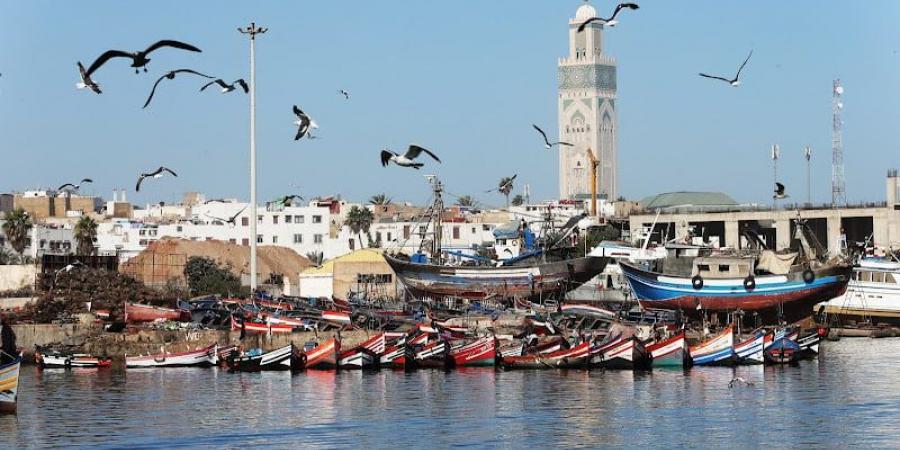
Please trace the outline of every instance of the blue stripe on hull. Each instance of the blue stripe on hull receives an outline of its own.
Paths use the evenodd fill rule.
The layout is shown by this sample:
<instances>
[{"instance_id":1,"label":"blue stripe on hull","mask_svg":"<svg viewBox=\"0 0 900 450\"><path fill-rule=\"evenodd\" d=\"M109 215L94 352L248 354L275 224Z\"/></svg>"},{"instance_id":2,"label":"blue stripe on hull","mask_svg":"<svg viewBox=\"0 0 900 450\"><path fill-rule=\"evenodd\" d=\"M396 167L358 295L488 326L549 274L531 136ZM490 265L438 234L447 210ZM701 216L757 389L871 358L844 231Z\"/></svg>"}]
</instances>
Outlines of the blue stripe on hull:
<instances>
[{"instance_id":1,"label":"blue stripe on hull","mask_svg":"<svg viewBox=\"0 0 900 450\"><path fill-rule=\"evenodd\" d=\"M692 355L694 365L704 365L725 364L733 362L733 357L734 355L733 348L729 347L709 354L694 356Z\"/></svg>"},{"instance_id":2,"label":"blue stripe on hull","mask_svg":"<svg viewBox=\"0 0 900 450\"><path fill-rule=\"evenodd\" d=\"M644 279L629 274L627 277L636 296L642 301L667 300L686 296L697 297L732 297L736 299L749 296L770 295L774 296L794 293L799 291L816 289L843 282L836 276L818 278L811 283L806 283L802 281L792 281L762 286L758 286L752 291L748 291L742 286L704 286L700 289L694 289L690 283L684 284L666 283Z\"/></svg>"}]
</instances>

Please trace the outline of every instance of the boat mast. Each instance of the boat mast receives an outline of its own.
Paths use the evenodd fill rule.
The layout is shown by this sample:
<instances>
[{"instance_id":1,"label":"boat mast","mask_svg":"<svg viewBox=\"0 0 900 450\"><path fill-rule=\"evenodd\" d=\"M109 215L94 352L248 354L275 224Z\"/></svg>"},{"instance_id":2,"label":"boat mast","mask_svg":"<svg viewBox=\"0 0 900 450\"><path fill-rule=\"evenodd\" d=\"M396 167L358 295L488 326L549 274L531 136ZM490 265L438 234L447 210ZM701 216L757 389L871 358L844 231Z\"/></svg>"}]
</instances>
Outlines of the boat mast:
<instances>
[{"instance_id":1,"label":"boat mast","mask_svg":"<svg viewBox=\"0 0 900 450\"><path fill-rule=\"evenodd\" d=\"M442 197L443 187L441 181L434 175L426 175L426 177L432 185L434 200L432 207L432 222L434 225L434 236L432 242L432 257L437 265L442 265L442 245L441 241L442 235L442 214L444 207Z\"/></svg>"}]
</instances>

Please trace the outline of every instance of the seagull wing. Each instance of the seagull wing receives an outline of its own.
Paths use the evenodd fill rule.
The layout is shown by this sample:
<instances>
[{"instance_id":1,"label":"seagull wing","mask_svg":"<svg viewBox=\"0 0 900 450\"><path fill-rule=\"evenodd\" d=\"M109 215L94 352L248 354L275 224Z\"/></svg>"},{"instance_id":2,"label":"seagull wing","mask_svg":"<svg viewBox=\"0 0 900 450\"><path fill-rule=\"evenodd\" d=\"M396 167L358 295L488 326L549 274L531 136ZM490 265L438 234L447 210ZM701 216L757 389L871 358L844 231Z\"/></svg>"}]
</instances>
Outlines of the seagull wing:
<instances>
[{"instance_id":1,"label":"seagull wing","mask_svg":"<svg viewBox=\"0 0 900 450\"><path fill-rule=\"evenodd\" d=\"M702 73L699 73L700 76L707 78L720 80L729 83L733 81L719 76L715 76Z\"/></svg>"},{"instance_id":2,"label":"seagull wing","mask_svg":"<svg viewBox=\"0 0 900 450\"><path fill-rule=\"evenodd\" d=\"M176 73L188 73L211 79L216 78L212 76L211 76L195 71L191 69L178 69L171 72Z\"/></svg>"},{"instance_id":3,"label":"seagull wing","mask_svg":"<svg viewBox=\"0 0 900 450\"><path fill-rule=\"evenodd\" d=\"M740 76L741 72L749 60L753 53L752 49L747 57L740 67L736 74L735 79L736 81Z\"/></svg>"},{"instance_id":4,"label":"seagull wing","mask_svg":"<svg viewBox=\"0 0 900 450\"><path fill-rule=\"evenodd\" d=\"M170 72L165 74L158 78L154 84L150 94L149 95L142 108L146 108L148 106L152 99L155 93L155 91L159 83L164 79L168 77L169 77L169 75L174 73L175 72Z\"/></svg>"},{"instance_id":5,"label":"seagull wing","mask_svg":"<svg viewBox=\"0 0 900 450\"><path fill-rule=\"evenodd\" d=\"M89 178L85 178L81 180L80 183L93 183L93 180Z\"/></svg>"},{"instance_id":6,"label":"seagull wing","mask_svg":"<svg viewBox=\"0 0 900 450\"><path fill-rule=\"evenodd\" d=\"M514 174L509 180L510 185L517 177L517 174Z\"/></svg>"},{"instance_id":7,"label":"seagull wing","mask_svg":"<svg viewBox=\"0 0 900 450\"><path fill-rule=\"evenodd\" d=\"M574 146L574 144L562 141L558 142L555 144L562 146Z\"/></svg>"},{"instance_id":8,"label":"seagull wing","mask_svg":"<svg viewBox=\"0 0 900 450\"><path fill-rule=\"evenodd\" d=\"M389 163L391 158L395 155L393 152L386 150L382 150L381 153L381 162L383 167L386 167Z\"/></svg>"},{"instance_id":9,"label":"seagull wing","mask_svg":"<svg viewBox=\"0 0 900 450\"><path fill-rule=\"evenodd\" d=\"M639 9L639 6L635 3L621 3L615 8L614 12L610 18L606 20L607 22L614 20L621 10L626 8L634 10Z\"/></svg>"},{"instance_id":10,"label":"seagull wing","mask_svg":"<svg viewBox=\"0 0 900 450\"><path fill-rule=\"evenodd\" d=\"M184 50L198 52L202 51L198 48L189 44L178 41L172 40L160 40L147 48L144 52L145 55L150 53L160 48L165 47L171 47Z\"/></svg>"},{"instance_id":11,"label":"seagull wing","mask_svg":"<svg viewBox=\"0 0 900 450\"><path fill-rule=\"evenodd\" d=\"M145 173L144 175L143 173L139 178L136 185L136 192L139 192L142 182L146 177Z\"/></svg>"},{"instance_id":12,"label":"seagull wing","mask_svg":"<svg viewBox=\"0 0 900 450\"><path fill-rule=\"evenodd\" d=\"M108 61L109 59L117 57L123 57L133 59L133 55L127 52L118 50L108 50L102 54L90 65L85 74L88 78L96 70Z\"/></svg>"},{"instance_id":13,"label":"seagull wing","mask_svg":"<svg viewBox=\"0 0 900 450\"><path fill-rule=\"evenodd\" d=\"M230 221L234 221L249 205L245 205L244 207L231 217Z\"/></svg>"},{"instance_id":14,"label":"seagull wing","mask_svg":"<svg viewBox=\"0 0 900 450\"><path fill-rule=\"evenodd\" d=\"M208 87L213 84L218 84L224 88L228 86L222 79L216 79L212 81L207 83L201 87L200 91L204 90Z\"/></svg>"},{"instance_id":15,"label":"seagull wing","mask_svg":"<svg viewBox=\"0 0 900 450\"><path fill-rule=\"evenodd\" d=\"M601 20L603 20L597 17L591 17L593 18L588 19L579 25L577 32L583 32L587 25L595 21Z\"/></svg>"},{"instance_id":16,"label":"seagull wing","mask_svg":"<svg viewBox=\"0 0 900 450\"><path fill-rule=\"evenodd\" d=\"M238 79L233 82L235 83L241 86L241 87L245 93L249 93L249 89L248 85L244 79Z\"/></svg>"},{"instance_id":17,"label":"seagull wing","mask_svg":"<svg viewBox=\"0 0 900 450\"><path fill-rule=\"evenodd\" d=\"M776 187L775 192L779 194L780 194L784 193L785 189L784 185L780 183L776 182Z\"/></svg>"},{"instance_id":18,"label":"seagull wing","mask_svg":"<svg viewBox=\"0 0 900 450\"><path fill-rule=\"evenodd\" d=\"M302 110L301 110L295 105L293 105L293 112L298 118L302 118L305 115Z\"/></svg>"},{"instance_id":19,"label":"seagull wing","mask_svg":"<svg viewBox=\"0 0 900 450\"><path fill-rule=\"evenodd\" d=\"M205 216L210 218L213 219L224 222L228 222L228 220L226 219L215 216L210 215L208 214L204 214Z\"/></svg>"},{"instance_id":20,"label":"seagull wing","mask_svg":"<svg viewBox=\"0 0 900 450\"><path fill-rule=\"evenodd\" d=\"M75 185L71 183L67 183L62 185L57 188L57 191L61 191L66 188L68 187L75 188Z\"/></svg>"},{"instance_id":21,"label":"seagull wing","mask_svg":"<svg viewBox=\"0 0 900 450\"><path fill-rule=\"evenodd\" d=\"M172 176L177 177L179 176L175 173L175 172L170 169L165 167L161 167L160 170L161 168L160 172L164 171L170 173Z\"/></svg>"},{"instance_id":22,"label":"seagull wing","mask_svg":"<svg viewBox=\"0 0 900 450\"><path fill-rule=\"evenodd\" d=\"M437 161L441 162L439 158L435 154L428 150L418 145L411 144L408 149L404 156L410 160L415 159L423 152L427 154Z\"/></svg>"},{"instance_id":23,"label":"seagull wing","mask_svg":"<svg viewBox=\"0 0 900 450\"><path fill-rule=\"evenodd\" d=\"M540 128L537 125L533 124L533 128L539 132L541 134L546 145L551 145L547 136L545 132Z\"/></svg>"}]
</instances>

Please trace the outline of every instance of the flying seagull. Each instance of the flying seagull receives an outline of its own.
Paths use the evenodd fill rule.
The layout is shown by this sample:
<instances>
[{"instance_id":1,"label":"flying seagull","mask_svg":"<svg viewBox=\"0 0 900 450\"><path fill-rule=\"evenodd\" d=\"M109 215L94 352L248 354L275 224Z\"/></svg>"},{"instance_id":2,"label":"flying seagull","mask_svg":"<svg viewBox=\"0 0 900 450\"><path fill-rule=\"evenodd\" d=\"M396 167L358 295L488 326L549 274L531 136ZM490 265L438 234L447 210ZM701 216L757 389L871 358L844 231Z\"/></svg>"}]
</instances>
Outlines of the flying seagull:
<instances>
[{"instance_id":1,"label":"flying seagull","mask_svg":"<svg viewBox=\"0 0 900 450\"><path fill-rule=\"evenodd\" d=\"M237 89L236 85L240 86L245 93L249 93L249 87L244 79L238 79L234 81L230 84L221 79L215 79L201 87L201 91L205 90L208 87L213 84L218 84L222 88L221 92L226 93L231 92Z\"/></svg>"},{"instance_id":2,"label":"flying seagull","mask_svg":"<svg viewBox=\"0 0 900 450\"><path fill-rule=\"evenodd\" d=\"M230 224L235 227L236 223L236 220L240 215L249 205L246 205L236 213L230 217L226 219L227 218L221 218L213 216L206 214L207 217L226 223Z\"/></svg>"},{"instance_id":3,"label":"flying seagull","mask_svg":"<svg viewBox=\"0 0 900 450\"><path fill-rule=\"evenodd\" d=\"M738 70L734 78L729 80L723 77L710 75L703 73L698 74L703 77L720 80L730 84L731 86L735 87L739 86L741 82L740 82L739 78L742 70L745 66L749 60L753 52L752 49L743 63Z\"/></svg>"},{"instance_id":4,"label":"flying seagull","mask_svg":"<svg viewBox=\"0 0 900 450\"><path fill-rule=\"evenodd\" d=\"M172 170L162 166L160 166L156 171L148 173L142 173L139 178L136 185L136 191L139 191L142 183L146 178L159 178L163 176L167 172L173 176L177 177L177 174Z\"/></svg>"},{"instance_id":5,"label":"flying seagull","mask_svg":"<svg viewBox=\"0 0 900 450\"><path fill-rule=\"evenodd\" d=\"M88 178L84 178L78 184L68 183L62 185L56 190L59 191L63 191L63 190L68 188L74 191L78 191L80 188L82 184L88 183L92 183L93 181L92 179Z\"/></svg>"},{"instance_id":6,"label":"flying seagull","mask_svg":"<svg viewBox=\"0 0 900 450\"><path fill-rule=\"evenodd\" d=\"M79 69L80 77L80 82L76 83L76 87L79 89L89 88L89 89L98 94L102 93L99 83L96 82L91 79L90 75L84 67L80 60L77 64Z\"/></svg>"},{"instance_id":7,"label":"flying seagull","mask_svg":"<svg viewBox=\"0 0 900 450\"><path fill-rule=\"evenodd\" d=\"M533 124L533 128L539 132L542 136L545 143L545 148L549 150L555 145L564 146L573 146L573 144L566 142L561 141L552 143L549 140L545 132L540 128L537 125Z\"/></svg>"},{"instance_id":8,"label":"flying seagull","mask_svg":"<svg viewBox=\"0 0 900 450\"><path fill-rule=\"evenodd\" d=\"M755 384L741 377L735 377L728 384L729 388L732 388L738 385L752 386Z\"/></svg>"},{"instance_id":9,"label":"flying seagull","mask_svg":"<svg viewBox=\"0 0 900 450\"><path fill-rule=\"evenodd\" d=\"M404 167L410 167L418 169L425 165L423 163L414 161L420 154L424 152L440 163L440 159L435 154L428 150L412 143L404 155L400 155L388 149L381 150L381 161L383 166L386 167L390 162L394 162L396 165Z\"/></svg>"},{"instance_id":10,"label":"flying seagull","mask_svg":"<svg viewBox=\"0 0 900 450\"><path fill-rule=\"evenodd\" d=\"M784 199L790 196L786 194L785 193L785 187L783 184L776 182L776 186L774 192L773 199Z\"/></svg>"},{"instance_id":11,"label":"flying seagull","mask_svg":"<svg viewBox=\"0 0 900 450\"><path fill-rule=\"evenodd\" d=\"M148 106L152 99L155 93L155 91L160 82L165 79L174 79L177 73L187 73L203 77L210 79L214 77L189 69L178 69L170 71L157 79L143 107L144 109Z\"/></svg>"},{"instance_id":12,"label":"flying seagull","mask_svg":"<svg viewBox=\"0 0 900 450\"><path fill-rule=\"evenodd\" d=\"M314 120L308 115L301 110L295 105L293 107L293 112L296 116L298 120L293 123L298 126L297 133L295 137L295 141L300 139L304 137L310 129L317 129L318 126Z\"/></svg>"},{"instance_id":13,"label":"flying seagull","mask_svg":"<svg viewBox=\"0 0 900 450\"><path fill-rule=\"evenodd\" d=\"M505 183L499 184L497 188L491 189L484 192L486 193L495 192L495 191L503 193L503 192L508 190L511 191L513 186L513 183L517 176L515 173L512 177L506 178L500 181L506 181Z\"/></svg>"},{"instance_id":14,"label":"flying seagull","mask_svg":"<svg viewBox=\"0 0 900 450\"><path fill-rule=\"evenodd\" d=\"M160 40L142 51L130 52L118 50L109 50L100 55L91 65L87 71L87 75L90 75L101 66L109 60L117 57L130 58L132 61L131 67L135 67L135 73L139 73L139 68L143 68L144 72L148 71L145 66L151 61L147 56L152 52L163 47L170 47L183 50L197 52L202 52L199 48L189 44L173 40Z\"/></svg>"},{"instance_id":15,"label":"flying seagull","mask_svg":"<svg viewBox=\"0 0 900 450\"><path fill-rule=\"evenodd\" d=\"M617 5L612 16L608 18L604 18L594 17L587 19L584 23L580 24L577 30L580 33L585 29L587 25L595 21L601 21L605 25L613 27L619 22L615 20L617 16L622 9L628 9L635 10L639 9L639 5L635 3L622 3Z\"/></svg>"},{"instance_id":16,"label":"flying seagull","mask_svg":"<svg viewBox=\"0 0 900 450\"><path fill-rule=\"evenodd\" d=\"M299 195L288 195L283 197L277 198L269 204L279 204L284 207L286 206L293 205L293 200L296 199L303 200L303 197Z\"/></svg>"},{"instance_id":17,"label":"flying seagull","mask_svg":"<svg viewBox=\"0 0 900 450\"><path fill-rule=\"evenodd\" d=\"M338 92L339 94L344 96L345 98L345 100L349 100L350 95L347 91L343 89L339 89Z\"/></svg>"}]
</instances>

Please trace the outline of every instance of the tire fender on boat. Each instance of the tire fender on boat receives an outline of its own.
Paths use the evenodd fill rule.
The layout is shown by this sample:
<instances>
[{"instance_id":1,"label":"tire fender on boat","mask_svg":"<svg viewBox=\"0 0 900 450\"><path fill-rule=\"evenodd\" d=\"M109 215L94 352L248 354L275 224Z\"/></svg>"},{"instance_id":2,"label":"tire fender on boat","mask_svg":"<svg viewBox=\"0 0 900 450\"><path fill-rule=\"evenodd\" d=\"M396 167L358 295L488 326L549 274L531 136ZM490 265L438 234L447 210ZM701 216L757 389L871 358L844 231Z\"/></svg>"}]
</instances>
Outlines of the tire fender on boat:
<instances>
[{"instance_id":1,"label":"tire fender on boat","mask_svg":"<svg viewBox=\"0 0 900 450\"><path fill-rule=\"evenodd\" d=\"M755 278L753 275L749 275L744 279L743 283L744 287L747 291L753 291L756 287L756 283Z\"/></svg>"},{"instance_id":2,"label":"tire fender on boat","mask_svg":"<svg viewBox=\"0 0 900 450\"><path fill-rule=\"evenodd\" d=\"M699 275L695 275L691 280L692 286L695 290L699 290L703 288L704 284L704 282L703 278Z\"/></svg>"},{"instance_id":3,"label":"tire fender on boat","mask_svg":"<svg viewBox=\"0 0 900 450\"><path fill-rule=\"evenodd\" d=\"M813 282L815 279L815 274L812 270L807 268L802 274L803 281L808 284Z\"/></svg>"}]
</instances>

